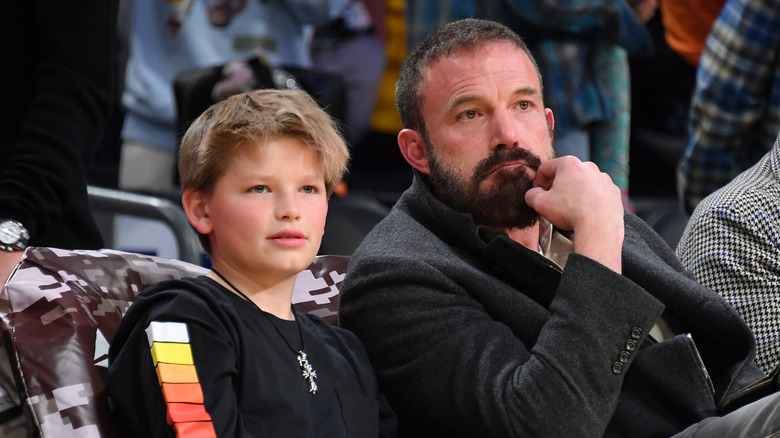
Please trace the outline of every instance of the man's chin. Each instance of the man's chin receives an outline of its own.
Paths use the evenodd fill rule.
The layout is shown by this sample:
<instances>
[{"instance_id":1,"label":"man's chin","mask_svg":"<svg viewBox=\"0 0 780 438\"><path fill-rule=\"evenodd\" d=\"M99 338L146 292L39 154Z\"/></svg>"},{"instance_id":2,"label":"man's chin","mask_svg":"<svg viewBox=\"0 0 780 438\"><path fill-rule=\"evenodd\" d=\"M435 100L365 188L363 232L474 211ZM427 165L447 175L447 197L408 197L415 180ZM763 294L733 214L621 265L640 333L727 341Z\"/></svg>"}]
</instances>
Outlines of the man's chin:
<instances>
[{"instance_id":1,"label":"man's chin","mask_svg":"<svg viewBox=\"0 0 780 438\"><path fill-rule=\"evenodd\" d=\"M520 228L526 228L536 224L540 220L540 215L534 210L525 204L523 199L525 191L508 196L499 198L489 196L481 197L482 201L478 207L470 209L476 223L487 226L505 229Z\"/></svg>"},{"instance_id":2,"label":"man's chin","mask_svg":"<svg viewBox=\"0 0 780 438\"><path fill-rule=\"evenodd\" d=\"M507 226L503 228L510 230L516 230L525 229L530 227L535 226L540 222L541 216L535 213L535 214L521 218L514 223L518 225Z\"/></svg>"},{"instance_id":3,"label":"man's chin","mask_svg":"<svg viewBox=\"0 0 780 438\"><path fill-rule=\"evenodd\" d=\"M512 216L508 216L500 218L491 218L491 220L481 221L477 222L479 223L493 227L509 230L514 229L524 229L535 225L540 221L540 216L534 212L534 214L517 214Z\"/></svg>"}]
</instances>

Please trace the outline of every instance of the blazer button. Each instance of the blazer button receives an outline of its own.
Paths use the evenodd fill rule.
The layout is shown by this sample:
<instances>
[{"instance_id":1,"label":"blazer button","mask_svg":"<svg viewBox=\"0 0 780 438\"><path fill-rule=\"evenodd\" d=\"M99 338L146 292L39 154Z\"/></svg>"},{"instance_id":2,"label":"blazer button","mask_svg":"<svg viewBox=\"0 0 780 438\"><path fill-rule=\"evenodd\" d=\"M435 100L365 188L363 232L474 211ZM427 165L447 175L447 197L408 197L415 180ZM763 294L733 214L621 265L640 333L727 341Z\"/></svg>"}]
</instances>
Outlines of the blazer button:
<instances>
[{"instance_id":1,"label":"blazer button","mask_svg":"<svg viewBox=\"0 0 780 438\"><path fill-rule=\"evenodd\" d=\"M635 327L631 329L631 335L630 333L631 338L637 340L641 337L642 331L642 329L637 327Z\"/></svg>"},{"instance_id":2,"label":"blazer button","mask_svg":"<svg viewBox=\"0 0 780 438\"><path fill-rule=\"evenodd\" d=\"M612 366L612 372L617 375L621 374L623 370L623 364L619 362L615 362Z\"/></svg>"},{"instance_id":3,"label":"blazer button","mask_svg":"<svg viewBox=\"0 0 780 438\"><path fill-rule=\"evenodd\" d=\"M626 341L626 345L625 347L627 351L632 352L636 350L637 344L636 340L632 339L630 339Z\"/></svg>"},{"instance_id":4,"label":"blazer button","mask_svg":"<svg viewBox=\"0 0 780 438\"><path fill-rule=\"evenodd\" d=\"M624 364L628 362L630 357L630 353L626 351L624 351L619 354L619 361Z\"/></svg>"}]
</instances>

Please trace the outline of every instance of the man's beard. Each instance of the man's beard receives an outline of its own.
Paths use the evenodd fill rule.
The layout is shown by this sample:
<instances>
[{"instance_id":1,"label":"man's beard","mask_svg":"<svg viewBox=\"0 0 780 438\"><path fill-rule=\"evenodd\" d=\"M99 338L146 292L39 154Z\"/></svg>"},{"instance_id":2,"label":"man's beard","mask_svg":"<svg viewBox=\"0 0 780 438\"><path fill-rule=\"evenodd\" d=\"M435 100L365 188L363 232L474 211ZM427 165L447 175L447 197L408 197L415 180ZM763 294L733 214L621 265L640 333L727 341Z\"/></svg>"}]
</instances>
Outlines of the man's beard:
<instances>
[{"instance_id":1,"label":"man's beard","mask_svg":"<svg viewBox=\"0 0 780 438\"><path fill-rule=\"evenodd\" d=\"M444 203L457 210L471 214L476 224L487 226L505 228L525 228L536 224L541 216L525 203L525 194L532 187L535 173L542 161L540 157L523 148L499 146L487 157L478 163L468 180L458 175L438 158L428 138L424 135L430 172L430 186L435 195ZM504 163L513 162L523 160L528 166L516 166L501 168L489 174L490 181L486 179L488 172ZM488 187L480 187L487 182ZM529 175L528 169L532 170Z\"/></svg>"}]
</instances>

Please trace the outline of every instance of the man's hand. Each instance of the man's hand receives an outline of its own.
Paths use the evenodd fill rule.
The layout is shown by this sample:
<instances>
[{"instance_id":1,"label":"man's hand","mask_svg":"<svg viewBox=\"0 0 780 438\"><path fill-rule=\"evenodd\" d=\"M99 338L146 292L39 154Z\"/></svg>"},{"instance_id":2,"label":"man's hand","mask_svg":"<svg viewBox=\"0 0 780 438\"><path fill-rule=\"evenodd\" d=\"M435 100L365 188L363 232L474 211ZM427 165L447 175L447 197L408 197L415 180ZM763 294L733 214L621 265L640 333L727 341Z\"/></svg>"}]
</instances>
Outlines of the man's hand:
<instances>
[{"instance_id":1,"label":"man's hand","mask_svg":"<svg viewBox=\"0 0 780 438\"><path fill-rule=\"evenodd\" d=\"M0 289L1 289L16 266L21 260L24 251L4 251L0 250Z\"/></svg>"},{"instance_id":2,"label":"man's hand","mask_svg":"<svg viewBox=\"0 0 780 438\"><path fill-rule=\"evenodd\" d=\"M574 156L565 156L543 162L537 171L534 181L534 187L525 194L526 203L558 228L574 231L574 252L593 259L621 274L621 251L624 235L623 210L620 191L608 175L600 171L593 162L582 162Z\"/></svg>"}]
</instances>

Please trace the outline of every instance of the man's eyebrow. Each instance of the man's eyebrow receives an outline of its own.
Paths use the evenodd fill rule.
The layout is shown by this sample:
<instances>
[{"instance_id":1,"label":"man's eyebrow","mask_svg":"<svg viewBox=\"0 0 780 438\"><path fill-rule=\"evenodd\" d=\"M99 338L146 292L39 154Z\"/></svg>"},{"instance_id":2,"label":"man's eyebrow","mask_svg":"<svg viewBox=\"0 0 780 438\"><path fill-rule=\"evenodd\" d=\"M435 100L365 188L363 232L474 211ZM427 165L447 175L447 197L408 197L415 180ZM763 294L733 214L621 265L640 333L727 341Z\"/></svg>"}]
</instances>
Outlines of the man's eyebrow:
<instances>
[{"instance_id":1,"label":"man's eyebrow","mask_svg":"<svg viewBox=\"0 0 780 438\"><path fill-rule=\"evenodd\" d=\"M457 97L450 102L446 107L447 112L451 111L466 103L482 100L478 95L466 94ZM523 96L537 96L541 97L541 94L538 88L529 85L518 88L511 94L516 97Z\"/></svg>"},{"instance_id":2,"label":"man's eyebrow","mask_svg":"<svg viewBox=\"0 0 780 438\"><path fill-rule=\"evenodd\" d=\"M541 96L540 90L533 86L528 86L520 87L513 92L513 95L518 96L531 96L536 95Z\"/></svg>"},{"instance_id":3,"label":"man's eyebrow","mask_svg":"<svg viewBox=\"0 0 780 438\"><path fill-rule=\"evenodd\" d=\"M446 112L449 112L453 110L466 103L482 100L477 95L463 95L459 96L454 99L447 105Z\"/></svg>"}]
</instances>

